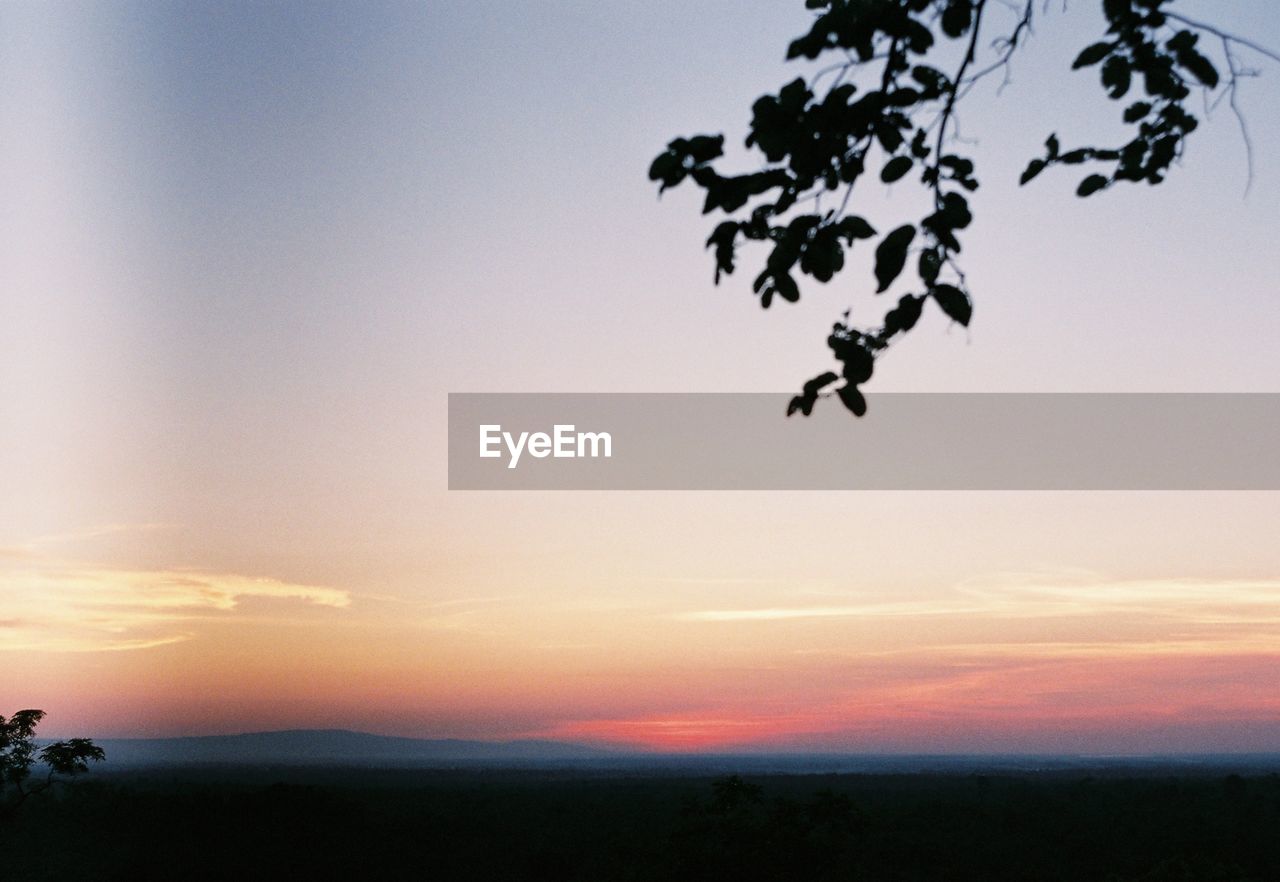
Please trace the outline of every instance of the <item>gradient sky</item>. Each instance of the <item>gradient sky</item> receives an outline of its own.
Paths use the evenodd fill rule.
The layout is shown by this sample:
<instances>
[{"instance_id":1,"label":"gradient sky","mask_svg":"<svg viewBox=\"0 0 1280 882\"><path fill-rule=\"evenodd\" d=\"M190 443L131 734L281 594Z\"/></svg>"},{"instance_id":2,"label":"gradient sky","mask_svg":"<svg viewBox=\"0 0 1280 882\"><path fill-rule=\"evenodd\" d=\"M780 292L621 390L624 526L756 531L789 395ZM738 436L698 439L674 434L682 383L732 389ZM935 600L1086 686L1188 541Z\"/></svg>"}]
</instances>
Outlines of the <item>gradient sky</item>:
<instances>
[{"instance_id":1,"label":"gradient sky","mask_svg":"<svg viewBox=\"0 0 1280 882\"><path fill-rule=\"evenodd\" d=\"M451 493L446 490L445 398L449 391L786 391L826 367L825 332L843 308L878 317L865 265L796 304L760 311L744 272L715 289L696 195L678 190L656 201L646 165L672 135L744 130L752 99L795 76L781 54L808 19L797 2L452 2L410 4L3 4L0 22L0 712L43 706L50 735L172 735L325 725L430 737L566 737L663 747L921 751L1048 750L1107 752L1280 749L1280 495L1263 493ZM1068 143L1108 138L1120 109L1069 62L1099 29L1093 2L1048 9L1003 94L977 89L959 118L983 180L964 256L977 307L968 331L931 316L885 359L868 391L1280 391L1280 302L1274 240L1280 220L1280 69L1268 62L1241 93L1255 153L1251 192L1240 130L1224 107L1192 139L1182 167L1159 189L1119 187L1083 203L1072 195L1078 174L1047 173L1022 190L1015 178L1051 130ZM1268 0L1179 5L1279 47L1280 17ZM862 194L872 220L899 218L906 186Z\"/></svg>"}]
</instances>

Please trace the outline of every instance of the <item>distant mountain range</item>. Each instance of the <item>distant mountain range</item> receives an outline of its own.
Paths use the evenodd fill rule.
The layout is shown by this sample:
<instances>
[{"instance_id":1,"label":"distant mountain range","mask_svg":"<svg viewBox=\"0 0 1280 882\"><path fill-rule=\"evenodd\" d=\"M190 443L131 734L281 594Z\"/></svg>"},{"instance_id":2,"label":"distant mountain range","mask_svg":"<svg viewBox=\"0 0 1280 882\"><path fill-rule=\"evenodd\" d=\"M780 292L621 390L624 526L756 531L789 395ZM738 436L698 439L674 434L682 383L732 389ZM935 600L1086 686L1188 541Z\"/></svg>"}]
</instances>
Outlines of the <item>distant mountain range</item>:
<instances>
[{"instance_id":1,"label":"distant mountain range","mask_svg":"<svg viewBox=\"0 0 1280 882\"><path fill-rule=\"evenodd\" d=\"M447 739L423 739L385 736L353 731L335 730L291 730L242 734L148 739L99 739L111 765L169 765L184 764L402 766L492 765L578 763L604 760L617 755L612 751L574 743L548 740L519 740L500 742Z\"/></svg>"},{"instance_id":2,"label":"distant mountain range","mask_svg":"<svg viewBox=\"0 0 1280 882\"><path fill-rule=\"evenodd\" d=\"M274 731L242 734L151 739L94 739L106 751L109 768L200 766L318 766L375 769L551 769L657 771L692 774L723 773L871 773L1022 774L1101 773L1120 770L1139 773L1244 771L1259 772L1280 771L1280 754L1223 754L1134 756L849 754L788 752L700 753L658 753L620 747L615 749L557 740L492 741L390 737L344 729Z\"/></svg>"}]
</instances>

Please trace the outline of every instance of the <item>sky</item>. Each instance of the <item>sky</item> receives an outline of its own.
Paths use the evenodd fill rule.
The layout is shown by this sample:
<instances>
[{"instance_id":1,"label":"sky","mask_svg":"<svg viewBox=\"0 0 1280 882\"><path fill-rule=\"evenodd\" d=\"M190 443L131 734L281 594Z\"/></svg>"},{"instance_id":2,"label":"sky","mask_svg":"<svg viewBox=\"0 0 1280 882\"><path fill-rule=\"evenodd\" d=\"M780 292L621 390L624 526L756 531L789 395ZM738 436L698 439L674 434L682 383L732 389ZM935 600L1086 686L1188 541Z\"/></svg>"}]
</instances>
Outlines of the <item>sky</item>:
<instances>
[{"instance_id":1,"label":"sky","mask_svg":"<svg viewBox=\"0 0 1280 882\"><path fill-rule=\"evenodd\" d=\"M41 706L48 734L120 737L333 727L426 737L553 737L670 749L1123 753L1280 750L1280 554L1274 544L1280 497L1272 493L470 493L446 490L446 395L450 392L786 391L828 366L823 338L841 310L878 317L865 265L793 304L761 311L744 272L715 288L696 194L677 190L657 199L647 163L676 134L744 132L753 99L797 75L783 49L808 26L802 2L458 2L186 5L4 3L0 15L0 713ZM1094 3L1046 7L1004 90L994 78L969 96L959 118L983 180L964 256L976 312L968 330L932 315L885 358L869 391L1280 391L1274 236L1280 225L1280 67L1259 57L1240 97L1253 147L1252 184L1238 123L1220 106L1166 184L1075 199L1076 174L1048 172L1021 190L1016 177L1050 131L1076 144L1115 133L1118 109L1071 60L1100 30ZM1280 47L1280 17L1266 0L1179 2L1179 9ZM901 213L909 185L867 188L863 210L879 224Z\"/></svg>"}]
</instances>

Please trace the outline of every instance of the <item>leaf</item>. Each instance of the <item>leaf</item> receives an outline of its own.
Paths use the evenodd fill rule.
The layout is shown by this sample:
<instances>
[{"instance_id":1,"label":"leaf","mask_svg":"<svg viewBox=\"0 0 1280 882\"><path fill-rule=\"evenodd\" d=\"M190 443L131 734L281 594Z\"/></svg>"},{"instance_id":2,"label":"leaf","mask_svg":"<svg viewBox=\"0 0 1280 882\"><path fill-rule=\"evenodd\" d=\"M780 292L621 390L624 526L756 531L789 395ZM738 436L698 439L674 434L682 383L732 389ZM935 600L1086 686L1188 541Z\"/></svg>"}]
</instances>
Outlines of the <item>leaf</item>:
<instances>
[{"instance_id":1,"label":"leaf","mask_svg":"<svg viewBox=\"0 0 1280 882\"><path fill-rule=\"evenodd\" d=\"M891 183L900 179L908 173L913 166L913 162L911 158L906 156L897 156L892 159L882 168L880 176L882 181L886 183Z\"/></svg>"},{"instance_id":2,"label":"leaf","mask_svg":"<svg viewBox=\"0 0 1280 882\"><path fill-rule=\"evenodd\" d=\"M830 281L844 266L844 256L843 249L832 227L825 227L805 247L800 263L801 270L823 283Z\"/></svg>"},{"instance_id":3,"label":"leaf","mask_svg":"<svg viewBox=\"0 0 1280 882\"><path fill-rule=\"evenodd\" d=\"M665 178L674 169L679 165L678 157L672 152L668 150L661 153L652 161L648 174L649 179L655 181Z\"/></svg>"},{"instance_id":4,"label":"leaf","mask_svg":"<svg viewBox=\"0 0 1280 882\"><path fill-rule=\"evenodd\" d=\"M1103 10L1108 20L1115 24L1122 21L1124 17L1132 13L1132 0L1103 0Z\"/></svg>"},{"instance_id":5,"label":"leaf","mask_svg":"<svg viewBox=\"0 0 1280 882\"><path fill-rule=\"evenodd\" d=\"M741 226L737 221L725 221L718 225L706 242L706 247L710 248L714 246L716 263L715 281L718 285L722 274L732 274L735 267L735 242Z\"/></svg>"},{"instance_id":6,"label":"leaf","mask_svg":"<svg viewBox=\"0 0 1280 882\"><path fill-rule=\"evenodd\" d=\"M937 279L942 267L942 258L936 249L925 249L920 254L918 261L918 274L927 286L933 284Z\"/></svg>"},{"instance_id":7,"label":"leaf","mask_svg":"<svg viewBox=\"0 0 1280 882\"><path fill-rule=\"evenodd\" d=\"M1112 50L1114 44L1107 42L1098 42L1087 47L1079 53L1072 65L1072 69L1078 69L1096 64L1104 59Z\"/></svg>"},{"instance_id":8,"label":"leaf","mask_svg":"<svg viewBox=\"0 0 1280 882\"><path fill-rule=\"evenodd\" d=\"M755 281L752 288L761 295L761 306L767 309L771 305L773 296L777 294L790 302L796 302L799 298L799 290L795 282L786 270L778 270L766 268Z\"/></svg>"},{"instance_id":9,"label":"leaf","mask_svg":"<svg viewBox=\"0 0 1280 882\"><path fill-rule=\"evenodd\" d=\"M912 77L926 89L926 97L938 97L949 83L948 78L940 71L935 68L925 65L918 65L912 69Z\"/></svg>"},{"instance_id":10,"label":"leaf","mask_svg":"<svg viewBox=\"0 0 1280 882\"><path fill-rule=\"evenodd\" d=\"M1110 183L1109 179L1102 175L1098 174L1094 174L1087 177L1082 181L1077 190L1077 195L1081 197L1086 197L1094 193L1107 187Z\"/></svg>"},{"instance_id":11,"label":"leaf","mask_svg":"<svg viewBox=\"0 0 1280 882\"><path fill-rule=\"evenodd\" d=\"M1211 89L1216 87L1219 82L1219 76L1217 70L1210 60L1191 47L1177 51L1177 58L1179 65L1191 72L1202 84Z\"/></svg>"},{"instance_id":12,"label":"leaf","mask_svg":"<svg viewBox=\"0 0 1280 882\"><path fill-rule=\"evenodd\" d=\"M838 389L838 394L842 402L848 410L858 417L864 416L867 410L867 405L865 397L854 384L848 384Z\"/></svg>"},{"instance_id":13,"label":"leaf","mask_svg":"<svg viewBox=\"0 0 1280 882\"><path fill-rule=\"evenodd\" d=\"M851 243L857 239L867 239L872 238L876 235L876 231L863 217L851 215L842 219L838 225L840 233Z\"/></svg>"},{"instance_id":14,"label":"leaf","mask_svg":"<svg viewBox=\"0 0 1280 882\"><path fill-rule=\"evenodd\" d=\"M852 153L845 156L839 167L840 180L845 183L852 183L864 172L864 163L861 155Z\"/></svg>"},{"instance_id":15,"label":"leaf","mask_svg":"<svg viewBox=\"0 0 1280 882\"><path fill-rule=\"evenodd\" d=\"M807 397L814 397L826 386L834 382L838 379L838 375L834 372L828 371L806 382L803 387L803 394Z\"/></svg>"},{"instance_id":16,"label":"leaf","mask_svg":"<svg viewBox=\"0 0 1280 882\"><path fill-rule=\"evenodd\" d=\"M956 38L964 34L969 28L971 19L972 7L971 0L950 0L942 15L941 24L943 32L951 38Z\"/></svg>"},{"instance_id":17,"label":"leaf","mask_svg":"<svg viewBox=\"0 0 1280 882\"><path fill-rule=\"evenodd\" d=\"M882 147L888 152L892 153L902 145L904 139L898 127L888 122L881 121L875 124L875 134Z\"/></svg>"},{"instance_id":18,"label":"leaf","mask_svg":"<svg viewBox=\"0 0 1280 882\"><path fill-rule=\"evenodd\" d=\"M1149 102L1139 101L1129 106L1125 111L1123 115L1124 122L1128 123L1132 123L1144 118L1151 112L1152 106Z\"/></svg>"},{"instance_id":19,"label":"leaf","mask_svg":"<svg viewBox=\"0 0 1280 882\"><path fill-rule=\"evenodd\" d=\"M943 167L950 169L956 178L963 178L971 176L974 170L974 166L973 161L967 158L949 154L940 157L938 164Z\"/></svg>"},{"instance_id":20,"label":"leaf","mask_svg":"<svg viewBox=\"0 0 1280 882\"><path fill-rule=\"evenodd\" d=\"M1113 99L1119 99L1129 90L1131 79L1131 71L1129 63L1124 57L1117 55L1112 55L1102 67L1101 80L1103 85L1109 89L1109 97Z\"/></svg>"},{"instance_id":21,"label":"leaf","mask_svg":"<svg viewBox=\"0 0 1280 882\"><path fill-rule=\"evenodd\" d=\"M654 159L649 170L649 179L662 182L659 191L659 195L667 189L675 186L682 182L688 173L682 162L681 157L672 150L668 149Z\"/></svg>"},{"instance_id":22,"label":"leaf","mask_svg":"<svg viewBox=\"0 0 1280 882\"><path fill-rule=\"evenodd\" d=\"M1195 46L1198 41L1198 35L1189 30L1183 29L1168 40L1166 44L1168 48L1177 52L1186 50Z\"/></svg>"},{"instance_id":23,"label":"leaf","mask_svg":"<svg viewBox=\"0 0 1280 882\"><path fill-rule=\"evenodd\" d=\"M901 273L905 265L907 250L916 235L915 225L907 224L897 228L885 236L877 247L875 255L875 273L878 283L877 294L885 291Z\"/></svg>"},{"instance_id":24,"label":"leaf","mask_svg":"<svg viewBox=\"0 0 1280 882\"><path fill-rule=\"evenodd\" d=\"M1060 148L1059 140L1055 134L1051 134L1045 142L1048 160L1053 160L1057 158Z\"/></svg>"},{"instance_id":25,"label":"leaf","mask_svg":"<svg viewBox=\"0 0 1280 882\"><path fill-rule=\"evenodd\" d=\"M969 297L964 291L952 285L943 283L936 285L930 289L930 294L948 316L963 326L968 326L972 313L972 305Z\"/></svg>"},{"instance_id":26,"label":"leaf","mask_svg":"<svg viewBox=\"0 0 1280 882\"><path fill-rule=\"evenodd\" d=\"M856 343L842 347L840 357L843 363L842 375L852 384L857 384L865 382L871 378L874 368L874 356L865 346Z\"/></svg>"},{"instance_id":27,"label":"leaf","mask_svg":"<svg viewBox=\"0 0 1280 882\"><path fill-rule=\"evenodd\" d=\"M710 161L723 155L724 135L713 136L705 135L699 135L688 139L685 150L695 164L701 164Z\"/></svg>"},{"instance_id":28,"label":"leaf","mask_svg":"<svg viewBox=\"0 0 1280 882\"><path fill-rule=\"evenodd\" d=\"M930 154L930 149L926 143L927 131L922 128L917 130L911 141L911 153L913 157L920 159L926 158Z\"/></svg>"},{"instance_id":29,"label":"leaf","mask_svg":"<svg viewBox=\"0 0 1280 882\"><path fill-rule=\"evenodd\" d=\"M886 95L886 102L889 106L900 107L908 107L920 100L921 95L919 90L909 87L901 87Z\"/></svg>"},{"instance_id":30,"label":"leaf","mask_svg":"<svg viewBox=\"0 0 1280 882\"><path fill-rule=\"evenodd\" d=\"M799 292L797 284L788 273L780 273L773 276L774 288L777 293L786 300L790 302L796 302L799 298Z\"/></svg>"},{"instance_id":31,"label":"leaf","mask_svg":"<svg viewBox=\"0 0 1280 882\"><path fill-rule=\"evenodd\" d=\"M944 211L949 219L953 228L961 229L965 228L971 223L973 216L968 207L968 202L960 193L950 192L943 195Z\"/></svg>"},{"instance_id":32,"label":"leaf","mask_svg":"<svg viewBox=\"0 0 1280 882\"><path fill-rule=\"evenodd\" d=\"M1019 181L1020 185L1024 185L1033 179L1043 171L1047 166L1047 162L1042 159L1033 159L1029 164L1020 177Z\"/></svg>"},{"instance_id":33,"label":"leaf","mask_svg":"<svg viewBox=\"0 0 1280 882\"><path fill-rule=\"evenodd\" d=\"M885 316L884 334L890 336L899 332L911 330L917 322L922 312L924 298L909 294L900 298L898 305Z\"/></svg>"},{"instance_id":34,"label":"leaf","mask_svg":"<svg viewBox=\"0 0 1280 882\"><path fill-rule=\"evenodd\" d=\"M798 411L802 412L806 417L810 415L816 399L814 396L795 396L789 402L786 414L789 417Z\"/></svg>"}]
</instances>

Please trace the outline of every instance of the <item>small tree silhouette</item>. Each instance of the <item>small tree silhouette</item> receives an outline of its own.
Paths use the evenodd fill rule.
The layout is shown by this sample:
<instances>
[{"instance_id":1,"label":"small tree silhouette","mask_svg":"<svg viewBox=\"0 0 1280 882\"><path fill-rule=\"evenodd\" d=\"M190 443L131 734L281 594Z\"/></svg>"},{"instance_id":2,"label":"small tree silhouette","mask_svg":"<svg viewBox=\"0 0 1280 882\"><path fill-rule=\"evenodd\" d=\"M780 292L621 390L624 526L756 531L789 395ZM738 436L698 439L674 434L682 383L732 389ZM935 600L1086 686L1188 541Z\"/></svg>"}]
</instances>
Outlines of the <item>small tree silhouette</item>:
<instances>
[{"instance_id":1,"label":"small tree silhouette","mask_svg":"<svg viewBox=\"0 0 1280 882\"><path fill-rule=\"evenodd\" d=\"M103 761L106 753L89 739L75 738L38 747L35 738L36 727L46 714L43 710L27 709L16 712L8 721L0 714L0 817L12 815L28 797L54 788L60 777L71 777L88 771L90 761ZM33 767L45 766L44 776L31 783Z\"/></svg>"}]
</instances>

